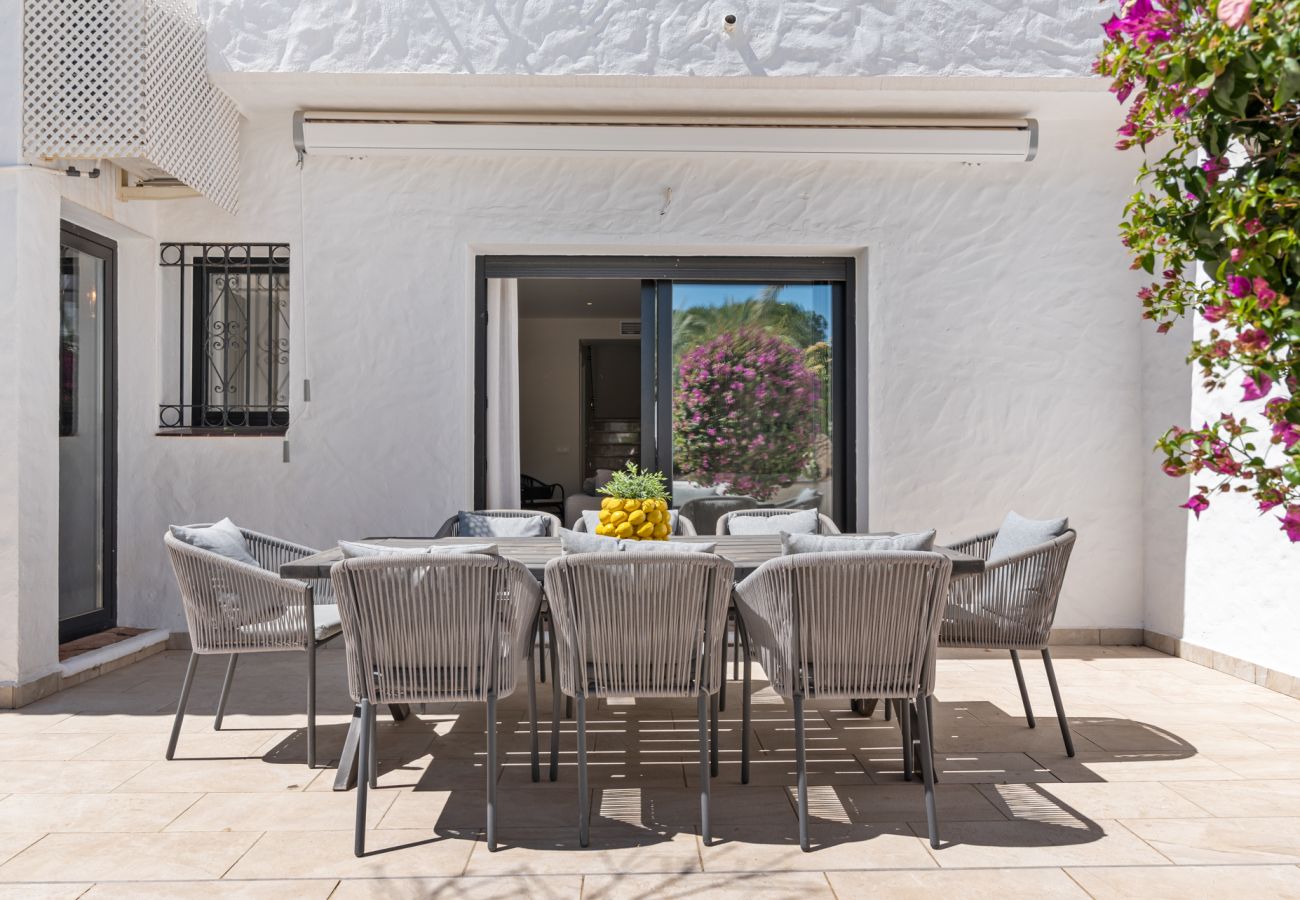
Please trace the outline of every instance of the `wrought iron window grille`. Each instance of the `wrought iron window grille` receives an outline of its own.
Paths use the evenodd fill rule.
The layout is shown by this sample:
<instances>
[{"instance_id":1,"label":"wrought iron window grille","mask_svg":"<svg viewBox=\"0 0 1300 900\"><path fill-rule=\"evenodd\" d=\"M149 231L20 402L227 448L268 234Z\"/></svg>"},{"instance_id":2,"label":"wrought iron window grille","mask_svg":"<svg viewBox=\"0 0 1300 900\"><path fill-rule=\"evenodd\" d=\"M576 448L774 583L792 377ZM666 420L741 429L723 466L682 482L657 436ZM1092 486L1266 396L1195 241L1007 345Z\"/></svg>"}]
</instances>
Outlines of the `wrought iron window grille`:
<instances>
[{"instance_id":1,"label":"wrought iron window grille","mask_svg":"<svg viewBox=\"0 0 1300 900\"><path fill-rule=\"evenodd\" d=\"M193 431L233 433L283 433L289 423L289 245L276 243L220 244L165 243L160 246L159 264L162 273L164 297L173 298L164 311L164 333L175 336L165 349L164 371L170 381L159 409L158 427L162 432Z\"/></svg>"}]
</instances>

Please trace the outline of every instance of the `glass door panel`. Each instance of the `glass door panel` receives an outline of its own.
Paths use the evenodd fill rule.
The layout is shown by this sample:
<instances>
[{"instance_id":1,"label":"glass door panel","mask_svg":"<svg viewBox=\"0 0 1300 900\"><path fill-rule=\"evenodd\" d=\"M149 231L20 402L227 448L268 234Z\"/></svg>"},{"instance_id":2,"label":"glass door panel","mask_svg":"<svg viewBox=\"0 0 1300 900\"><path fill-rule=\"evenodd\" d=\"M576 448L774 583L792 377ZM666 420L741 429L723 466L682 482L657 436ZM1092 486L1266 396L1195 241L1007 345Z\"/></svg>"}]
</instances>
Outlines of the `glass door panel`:
<instances>
[{"instance_id":1,"label":"glass door panel","mask_svg":"<svg viewBox=\"0 0 1300 900\"><path fill-rule=\"evenodd\" d=\"M109 490L112 445L111 366L112 251L65 230L60 262L59 531L59 600L60 640L66 640L113 625L112 581L109 575L111 508Z\"/></svg>"},{"instance_id":2,"label":"glass door panel","mask_svg":"<svg viewBox=\"0 0 1300 900\"><path fill-rule=\"evenodd\" d=\"M670 394L669 410L659 409L659 424L671 432L671 475L678 505L711 492L737 500L718 508L773 507L816 510L833 516L836 493L834 332L843 285L832 283L671 282L668 298L668 321L660 323L660 342L667 336L670 350L661 350L661 395ZM695 523L711 531L707 523Z\"/></svg>"}]
</instances>

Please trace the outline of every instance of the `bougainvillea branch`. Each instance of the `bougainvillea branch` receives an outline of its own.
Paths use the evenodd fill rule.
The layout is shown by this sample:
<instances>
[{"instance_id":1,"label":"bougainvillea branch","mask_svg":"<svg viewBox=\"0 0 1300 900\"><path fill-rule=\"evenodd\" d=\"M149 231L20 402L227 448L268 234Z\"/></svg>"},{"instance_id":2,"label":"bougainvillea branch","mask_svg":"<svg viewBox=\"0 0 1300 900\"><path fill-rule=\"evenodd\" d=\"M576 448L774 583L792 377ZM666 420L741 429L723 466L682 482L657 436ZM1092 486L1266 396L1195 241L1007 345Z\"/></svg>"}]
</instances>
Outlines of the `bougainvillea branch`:
<instances>
[{"instance_id":1,"label":"bougainvillea branch","mask_svg":"<svg viewBox=\"0 0 1300 900\"><path fill-rule=\"evenodd\" d=\"M753 326L726 331L688 351L681 360L674 404L674 466L703 486L729 485L730 492L767 500L780 488L789 485L802 472L813 452L820 429L818 412L820 391L819 377L806 363L805 354L791 342Z\"/></svg>"},{"instance_id":2,"label":"bougainvillea branch","mask_svg":"<svg viewBox=\"0 0 1300 900\"><path fill-rule=\"evenodd\" d=\"M1300 0L1250 1L1127 0L1103 26L1106 39L1095 70L1112 78L1111 90L1127 110L1117 144L1118 149L1168 147L1157 159L1150 152L1140 169L1139 188L1126 207L1121 233L1134 258L1133 267L1159 277L1139 291L1145 317L1166 333L1181 316L1199 316L1211 325L1205 338L1193 341L1189 357L1208 391L1240 391L1240 409L1191 430L1173 427L1157 442L1165 457L1162 469L1171 476L1198 475L1196 493L1183 505L1199 517L1215 495L1231 491L1251 494L1262 512L1276 517L1290 540L1300 542L1300 314L1294 303L1300 284Z\"/></svg>"}]
</instances>

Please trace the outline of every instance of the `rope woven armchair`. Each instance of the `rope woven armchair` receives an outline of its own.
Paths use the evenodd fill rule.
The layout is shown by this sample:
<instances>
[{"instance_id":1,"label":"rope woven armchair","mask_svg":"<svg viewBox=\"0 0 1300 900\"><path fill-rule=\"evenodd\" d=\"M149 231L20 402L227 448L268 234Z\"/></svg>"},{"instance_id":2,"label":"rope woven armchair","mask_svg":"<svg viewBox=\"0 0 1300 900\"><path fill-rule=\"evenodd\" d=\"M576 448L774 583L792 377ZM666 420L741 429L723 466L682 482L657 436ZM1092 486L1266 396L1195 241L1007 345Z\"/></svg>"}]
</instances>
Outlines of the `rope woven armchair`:
<instances>
[{"instance_id":1,"label":"rope woven armchair","mask_svg":"<svg viewBox=\"0 0 1300 900\"><path fill-rule=\"evenodd\" d=\"M307 664L307 761L310 768L316 765L316 648L341 633L340 621L329 582L313 583L279 578L280 564L318 552L312 548L240 528L249 552L260 564L256 567L189 544L168 533L163 538L179 585L191 643L191 651L165 757L173 759L200 655L226 654L229 658L213 726L220 731L238 656L247 652L305 651Z\"/></svg>"},{"instance_id":2,"label":"rope woven armchair","mask_svg":"<svg viewBox=\"0 0 1300 900\"><path fill-rule=\"evenodd\" d=\"M759 518L770 518L782 516L788 516L798 511L784 508L760 508L738 510L725 513L718 520L716 527L716 534L721 535L730 534L730 522L736 518L744 517ZM817 534L841 534L840 530L830 517L822 513L818 513L817 520ZM771 533L778 533L780 529L774 526Z\"/></svg>"},{"instance_id":3,"label":"rope woven armchair","mask_svg":"<svg viewBox=\"0 0 1300 900\"><path fill-rule=\"evenodd\" d=\"M540 587L523 563L485 554L437 553L419 557L373 557L344 560L330 568L345 637L349 690L361 709L354 853L364 855L368 790L376 783L375 713L380 704L451 702L484 702L486 706L486 837L489 850L496 850L496 702L512 694L522 673L529 691L532 779L539 781L536 692L528 660L542 596Z\"/></svg>"},{"instance_id":4,"label":"rope woven armchair","mask_svg":"<svg viewBox=\"0 0 1300 900\"><path fill-rule=\"evenodd\" d=\"M546 537L558 537L562 522L556 515L533 509L484 509L471 511L476 515L492 518L522 518L543 517L546 521L547 530ZM444 521L436 533L435 538L455 537L460 536L459 523L459 516L455 514Z\"/></svg>"},{"instance_id":5,"label":"rope woven armchair","mask_svg":"<svg viewBox=\"0 0 1300 900\"><path fill-rule=\"evenodd\" d=\"M1075 752L1048 645L1065 573L1076 538L1076 531L1068 528L1060 537L1019 553L990 561L988 557L999 532L982 533L950 548L986 560L984 574L952 582L940 632L940 647L1009 649L1029 727L1036 725L1019 657L1019 650L1040 650L1068 757L1073 757Z\"/></svg>"},{"instance_id":6,"label":"rope woven armchair","mask_svg":"<svg viewBox=\"0 0 1300 900\"><path fill-rule=\"evenodd\" d=\"M756 646L760 661L777 695L792 700L795 729L800 846L809 851L806 743L803 711L805 699L874 697L897 700L907 711L914 701L920 709L933 690L933 658L953 563L941 554L926 552L823 552L792 555L768 561L736 587L736 602L743 638ZM925 805L931 846L939 845L929 722L924 714L917 717L922 753ZM745 654L742 724L742 783L748 783L750 717L750 653Z\"/></svg>"},{"instance_id":7,"label":"rope woven armchair","mask_svg":"<svg viewBox=\"0 0 1300 900\"><path fill-rule=\"evenodd\" d=\"M595 697L696 697L699 734L701 823L704 843L711 843L709 808L711 778L707 730L709 698L721 688L719 664L722 636L734 578L734 565L718 556L701 553L588 553L561 557L548 563L545 576L548 600L557 636L558 677L554 679L551 766L555 771L558 748L560 693L576 698L580 845L589 843L589 801L587 783L586 700Z\"/></svg>"}]
</instances>

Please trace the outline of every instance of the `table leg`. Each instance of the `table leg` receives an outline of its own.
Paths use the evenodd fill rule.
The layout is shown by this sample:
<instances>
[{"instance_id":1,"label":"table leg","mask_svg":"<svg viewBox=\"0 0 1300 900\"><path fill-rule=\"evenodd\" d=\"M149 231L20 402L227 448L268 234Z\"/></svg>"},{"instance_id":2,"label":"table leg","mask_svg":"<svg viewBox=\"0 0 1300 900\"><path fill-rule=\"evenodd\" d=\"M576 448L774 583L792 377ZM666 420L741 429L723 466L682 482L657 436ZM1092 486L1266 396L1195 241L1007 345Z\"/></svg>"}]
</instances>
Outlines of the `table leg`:
<instances>
[{"instance_id":1,"label":"table leg","mask_svg":"<svg viewBox=\"0 0 1300 900\"><path fill-rule=\"evenodd\" d=\"M362 728L359 703L355 708L340 756L338 768L333 788L336 791L348 791L356 785L359 740ZM410 707L406 704L389 704L388 708L395 721L402 721L410 716Z\"/></svg>"}]
</instances>

